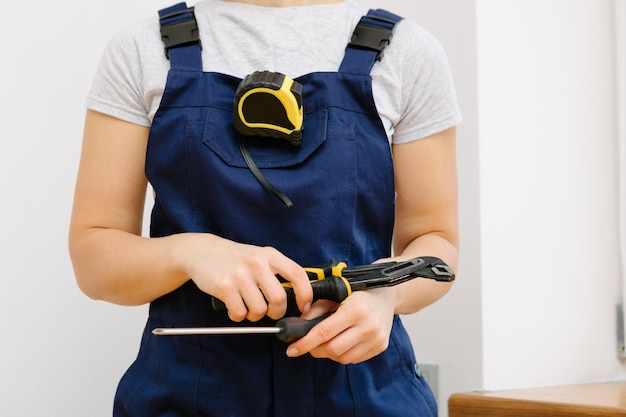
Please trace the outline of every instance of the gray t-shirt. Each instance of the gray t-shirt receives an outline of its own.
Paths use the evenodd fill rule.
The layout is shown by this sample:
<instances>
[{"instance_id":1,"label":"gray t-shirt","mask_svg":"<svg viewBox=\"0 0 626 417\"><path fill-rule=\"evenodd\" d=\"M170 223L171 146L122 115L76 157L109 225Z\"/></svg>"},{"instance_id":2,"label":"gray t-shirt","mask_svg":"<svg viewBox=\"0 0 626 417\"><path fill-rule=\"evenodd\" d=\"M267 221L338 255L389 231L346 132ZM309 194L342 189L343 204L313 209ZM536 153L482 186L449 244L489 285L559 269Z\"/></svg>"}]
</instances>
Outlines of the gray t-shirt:
<instances>
[{"instance_id":1,"label":"gray t-shirt","mask_svg":"<svg viewBox=\"0 0 626 417\"><path fill-rule=\"evenodd\" d=\"M308 6L286 7L265 7L219 0L201 0L194 6L202 43L202 58L205 71L213 71L241 77L258 70L279 71L293 78L312 72L337 71L354 28L367 9L355 0L347 0L337 3ZM398 24L391 43L385 50L383 59L375 64L372 71L374 98L389 138L394 143L405 143L431 135L460 123L461 117L446 56L439 42L428 32L413 21L403 20ZM169 68L162 44L157 13L153 17L145 19L121 32L112 39L105 51L86 101L86 107L142 126L149 126L159 105Z\"/></svg>"}]
</instances>

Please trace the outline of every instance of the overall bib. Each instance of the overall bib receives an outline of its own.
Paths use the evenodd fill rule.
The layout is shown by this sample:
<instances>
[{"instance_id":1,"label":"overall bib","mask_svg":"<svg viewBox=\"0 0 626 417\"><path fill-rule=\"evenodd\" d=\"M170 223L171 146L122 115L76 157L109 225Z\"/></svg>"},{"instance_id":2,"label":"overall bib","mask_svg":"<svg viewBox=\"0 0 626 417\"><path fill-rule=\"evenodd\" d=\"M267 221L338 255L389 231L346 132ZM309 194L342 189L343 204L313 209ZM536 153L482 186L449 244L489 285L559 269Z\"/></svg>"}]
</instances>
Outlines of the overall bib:
<instances>
[{"instance_id":1,"label":"overall bib","mask_svg":"<svg viewBox=\"0 0 626 417\"><path fill-rule=\"evenodd\" d=\"M246 142L253 159L268 181L294 201L289 209L259 184L241 155L232 114L233 98L240 79L224 74L203 71L199 44L192 43L168 50L171 67L160 107L152 123L146 158L146 174L155 191L155 203L152 214L151 237L188 232L212 233L238 242L274 247L303 266L318 266L334 258L350 265L366 264L390 255L395 193L390 146L373 100L370 72L378 53L349 46L338 72L312 73L295 79L303 85L304 125L302 143L298 148L278 139L252 138ZM418 370L409 338L399 318L395 317L388 350L366 362L347 366L329 360L310 357L288 358L285 353L287 345L271 335L190 336L153 336L150 331L157 327L234 326L225 313L212 311L210 296L200 291L191 280L182 287L152 302L138 357L119 383L114 406L114 416L169 417L337 417L436 416L435 398ZM193 12L181 3L161 12L161 17L181 10L173 19L187 19ZM262 326L274 324L268 317L255 324ZM383 11L374 11L386 18L399 19Z\"/></svg>"}]
</instances>

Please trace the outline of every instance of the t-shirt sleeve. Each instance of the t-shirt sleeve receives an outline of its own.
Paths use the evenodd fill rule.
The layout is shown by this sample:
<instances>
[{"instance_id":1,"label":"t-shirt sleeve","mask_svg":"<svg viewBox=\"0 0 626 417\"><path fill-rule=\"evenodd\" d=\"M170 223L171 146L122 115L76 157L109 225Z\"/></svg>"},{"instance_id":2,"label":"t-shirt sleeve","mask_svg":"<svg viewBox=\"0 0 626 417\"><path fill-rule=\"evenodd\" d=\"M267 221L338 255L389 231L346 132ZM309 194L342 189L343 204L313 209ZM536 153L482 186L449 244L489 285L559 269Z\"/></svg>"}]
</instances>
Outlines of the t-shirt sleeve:
<instances>
[{"instance_id":1,"label":"t-shirt sleeve","mask_svg":"<svg viewBox=\"0 0 626 417\"><path fill-rule=\"evenodd\" d=\"M402 70L401 74L400 111L399 117L394 126L393 143L399 144L421 139L457 125L463 120L457 101L454 83L445 51L440 42L431 34L413 22L408 22L404 29L408 34L408 45L403 56Z\"/></svg>"},{"instance_id":2,"label":"t-shirt sleeve","mask_svg":"<svg viewBox=\"0 0 626 417\"><path fill-rule=\"evenodd\" d=\"M149 126L150 122L143 89L141 59L136 37L129 29L120 33L111 39L104 51L85 102L86 108L99 112L133 123L144 126Z\"/></svg>"}]
</instances>

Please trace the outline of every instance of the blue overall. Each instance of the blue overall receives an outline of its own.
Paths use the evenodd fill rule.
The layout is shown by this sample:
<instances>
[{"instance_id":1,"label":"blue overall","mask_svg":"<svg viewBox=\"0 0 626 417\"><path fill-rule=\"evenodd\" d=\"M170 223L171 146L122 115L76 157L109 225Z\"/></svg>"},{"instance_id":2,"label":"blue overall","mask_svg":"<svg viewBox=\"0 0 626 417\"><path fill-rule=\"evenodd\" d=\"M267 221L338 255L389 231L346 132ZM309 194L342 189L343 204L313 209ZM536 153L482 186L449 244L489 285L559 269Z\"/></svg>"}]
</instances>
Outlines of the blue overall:
<instances>
[{"instance_id":1,"label":"blue overall","mask_svg":"<svg viewBox=\"0 0 626 417\"><path fill-rule=\"evenodd\" d=\"M349 265L362 265L390 255L395 195L392 159L388 140L374 104L370 71L375 62L377 53L349 47L338 72L312 73L295 79L303 85L304 125L302 146L296 147L280 139L256 138L246 143L256 163L270 183L293 200L293 208L286 208L255 179L242 157L232 119L233 98L240 79L220 73L203 72L198 44L168 50L171 65L162 101L151 128L146 159L146 174L156 193L152 215L151 236L157 237L186 232L206 232L249 244L274 247L303 266L319 266L332 258L344 261ZM356 365L342 365L330 360L310 357L288 358L285 353L287 345L271 335L190 336L153 336L150 331L156 327L237 326L222 312L212 311L210 296L200 291L191 280L176 290L152 302L138 357L120 381L114 404L114 416L169 417L316 417L363 417L436 416L436 405L431 390L420 374L408 336L399 318L395 316L388 349L370 360ZM262 326L274 323L267 318L257 323ZM163 11L185 10L184 4Z\"/></svg>"}]
</instances>

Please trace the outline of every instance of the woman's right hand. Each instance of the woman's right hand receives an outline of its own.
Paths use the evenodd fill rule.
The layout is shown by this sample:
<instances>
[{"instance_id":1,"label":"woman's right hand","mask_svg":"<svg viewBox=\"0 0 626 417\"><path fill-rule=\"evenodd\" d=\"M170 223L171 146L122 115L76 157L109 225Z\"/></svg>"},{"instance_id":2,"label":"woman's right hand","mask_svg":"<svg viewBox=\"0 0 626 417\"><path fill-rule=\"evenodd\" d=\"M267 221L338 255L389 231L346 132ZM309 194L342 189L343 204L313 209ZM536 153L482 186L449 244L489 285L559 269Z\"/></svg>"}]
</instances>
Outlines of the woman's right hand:
<instances>
[{"instance_id":1,"label":"woman's right hand","mask_svg":"<svg viewBox=\"0 0 626 417\"><path fill-rule=\"evenodd\" d=\"M276 320L284 316L287 308L287 300L285 290L276 276L277 273L293 285L299 310L305 313L310 307L313 295L307 274L301 266L272 247L261 247L239 243L208 234L192 233L178 235L179 240L175 253L180 266L201 290L219 299L225 303L231 319L238 322L244 320L257 321L266 315Z\"/></svg>"}]
</instances>

